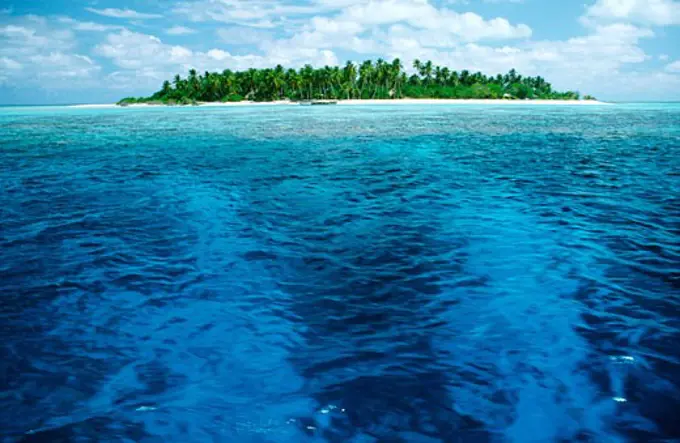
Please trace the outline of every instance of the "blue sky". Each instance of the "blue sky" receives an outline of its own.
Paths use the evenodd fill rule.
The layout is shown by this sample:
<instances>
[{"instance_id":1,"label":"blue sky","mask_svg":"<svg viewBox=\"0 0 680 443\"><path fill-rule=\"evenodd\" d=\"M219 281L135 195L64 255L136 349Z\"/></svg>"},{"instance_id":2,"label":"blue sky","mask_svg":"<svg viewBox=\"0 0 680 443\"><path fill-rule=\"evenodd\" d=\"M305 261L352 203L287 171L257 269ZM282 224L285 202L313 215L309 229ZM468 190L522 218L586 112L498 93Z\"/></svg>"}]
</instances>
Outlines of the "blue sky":
<instances>
[{"instance_id":1,"label":"blue sky","mask_svg":"<svg viewBox=\"0 0 680 443\"><path fill-rule=\"evenodd\" d=\"M163 80L193 68L201 71L275 66L330 65L379 57L390 59L399 56L408 67L415 58L428 59L456 70L466 69L493 74L515 68L525 75L542 75L560 89L574 89L607 100L680 100L680 0L471 0L37 0L0 0L0 104L61 103L107 103L128 95L147 95L159 88Z\"/></svg>"}]
</instances>

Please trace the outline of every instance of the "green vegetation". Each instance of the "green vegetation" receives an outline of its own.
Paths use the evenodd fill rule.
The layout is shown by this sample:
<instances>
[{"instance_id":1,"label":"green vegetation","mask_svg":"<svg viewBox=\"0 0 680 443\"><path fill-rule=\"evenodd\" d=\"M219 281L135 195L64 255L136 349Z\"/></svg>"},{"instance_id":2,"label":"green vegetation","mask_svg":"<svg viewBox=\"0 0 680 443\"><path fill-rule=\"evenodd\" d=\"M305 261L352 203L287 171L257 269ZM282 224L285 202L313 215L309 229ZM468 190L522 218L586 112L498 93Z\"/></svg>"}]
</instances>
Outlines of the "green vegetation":
<instances>
[{"instance_id":1,"label":"green vegetation","mask_svg":"<svg viewBox=\"0 0 680 443\"><path fill-rule=\"evenodd\" d=\"M450 99L548 99L579 100L579 92L557 92L541 77L522 77L514 69L504 75L487 76L479 72L473 73L466 70L459 72L417 60L413 64L415 74L408 76L398 58L389 63L379 58L375 63L369 60L357 65L349 61L344 67L325 67L316 69L308 64L299 70L285 69L280 65L272 69L252 69L236 72L227 69L220 73L205 72L202 76L192 69L186 79L177 74L173 82L165 81L161 90L149 97L125 98L118 103L124 105L136 103L195 104L199 101L208 102L235 102L245 100L259 101L329 99L443 98Z\"/></svg>"}]
</instances>

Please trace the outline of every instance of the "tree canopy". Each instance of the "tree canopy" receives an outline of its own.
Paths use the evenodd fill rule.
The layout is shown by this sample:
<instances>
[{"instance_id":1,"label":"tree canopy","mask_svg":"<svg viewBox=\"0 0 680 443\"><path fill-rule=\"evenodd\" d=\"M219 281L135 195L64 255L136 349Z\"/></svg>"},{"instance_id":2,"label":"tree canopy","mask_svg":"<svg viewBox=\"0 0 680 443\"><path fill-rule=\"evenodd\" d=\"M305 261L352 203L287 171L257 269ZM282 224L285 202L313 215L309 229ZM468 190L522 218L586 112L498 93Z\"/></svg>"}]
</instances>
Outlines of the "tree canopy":
<instances>
[{"instance_id":1,"label":"tree canopy","mask_svg":"<svg viewBox=\"0 0 680 443\"><path fill-rule=\"evenodd\" d=\"M195 69L190 70L186 79L177 74L172 81L165 81L160 90L149 97L130 97L120 100L119 104L153 102L168 104L188 104L200 102L221 102L250 100L255 101L337 99L441 98L452 99L549 99L578 100L581 96L575 91L559 92L553 90L551 84L541 77L524 77L512 69L505 75L488 76L480 72L473 73L467 70L455 71L445 67L435 65L430 61L414 60L411 76L406 71L398 58L390 62L380 59L376 61L368 60L358 64L349 61L343 66L315 68L308 64L298 70L285 68L279 65L274 68L234 71L227 69L221 72L206 72L200 76Z\"/></svg>"}]
</instances>

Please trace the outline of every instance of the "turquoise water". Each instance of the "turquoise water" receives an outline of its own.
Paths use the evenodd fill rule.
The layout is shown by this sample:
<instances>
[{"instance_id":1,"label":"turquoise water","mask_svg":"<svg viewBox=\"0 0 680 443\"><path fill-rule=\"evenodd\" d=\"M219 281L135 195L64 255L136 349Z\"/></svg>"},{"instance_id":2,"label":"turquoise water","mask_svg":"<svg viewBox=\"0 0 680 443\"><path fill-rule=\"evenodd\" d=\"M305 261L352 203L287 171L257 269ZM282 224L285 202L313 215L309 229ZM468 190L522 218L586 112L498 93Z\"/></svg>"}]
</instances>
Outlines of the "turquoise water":
<instances>
[{"instance_id":1,"label":"turquoise water","mask_svg":"<svg viewBox=\"0 0 680 443\"><path fill-rule=\"evenodd\" d=\"M467 106L279 107L126 109L0 108L0 432L3 441L286 442L441 442L660 441L680 436L680 105L639 104L596 107Z\"/></svg>"}]
</instances>

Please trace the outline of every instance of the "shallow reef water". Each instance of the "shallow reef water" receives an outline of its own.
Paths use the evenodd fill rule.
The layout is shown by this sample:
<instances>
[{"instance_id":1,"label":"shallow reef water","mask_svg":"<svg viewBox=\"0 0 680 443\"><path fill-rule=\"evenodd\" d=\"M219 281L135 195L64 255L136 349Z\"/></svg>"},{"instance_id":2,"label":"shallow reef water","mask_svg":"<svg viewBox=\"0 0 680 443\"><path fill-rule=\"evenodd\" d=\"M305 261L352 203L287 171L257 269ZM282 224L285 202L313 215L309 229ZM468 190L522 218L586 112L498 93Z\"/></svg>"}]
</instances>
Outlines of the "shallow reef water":
<instances>
[{"instance_id":1,"label":"shallow reef water","mask_svg":"<svg viewBox=\"0 0 680 443\"><path fill-rule=\"evenodd\" d=\"M0 442L138 441L143 442L662 442L680 437L680 105L624 104L612 106L420 106L177 108L128 109L0 108Z\"/></svg>"}]
</instances>

